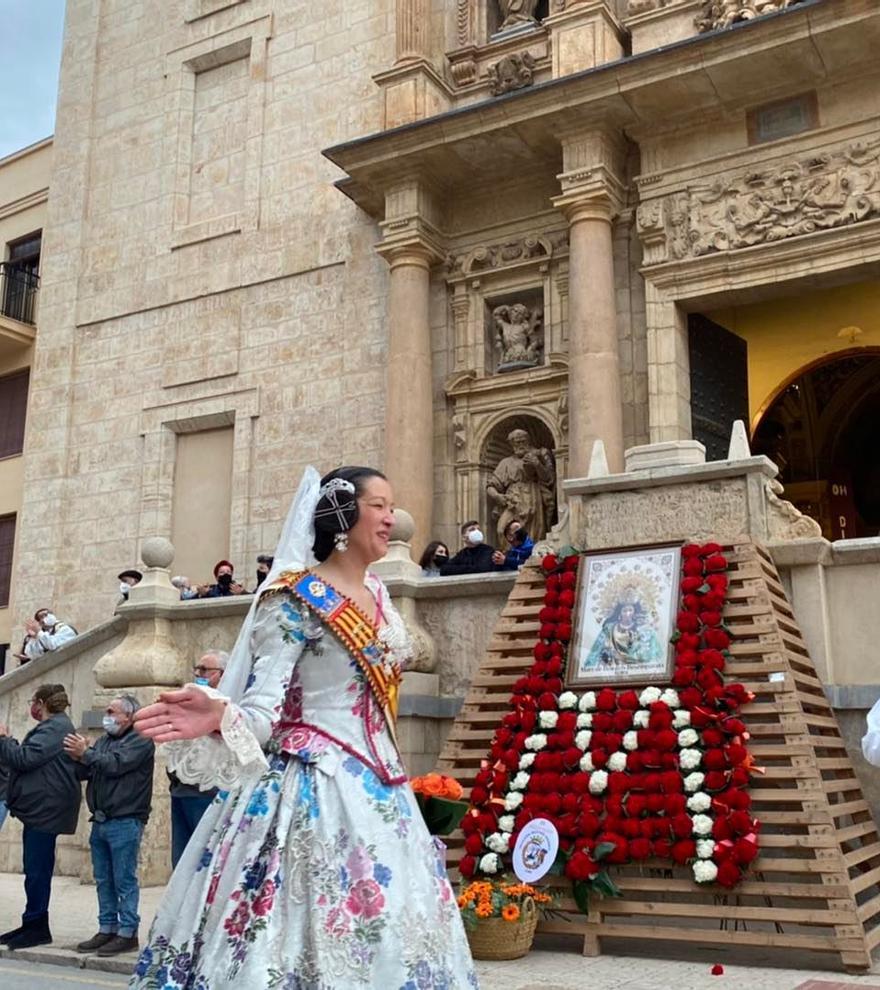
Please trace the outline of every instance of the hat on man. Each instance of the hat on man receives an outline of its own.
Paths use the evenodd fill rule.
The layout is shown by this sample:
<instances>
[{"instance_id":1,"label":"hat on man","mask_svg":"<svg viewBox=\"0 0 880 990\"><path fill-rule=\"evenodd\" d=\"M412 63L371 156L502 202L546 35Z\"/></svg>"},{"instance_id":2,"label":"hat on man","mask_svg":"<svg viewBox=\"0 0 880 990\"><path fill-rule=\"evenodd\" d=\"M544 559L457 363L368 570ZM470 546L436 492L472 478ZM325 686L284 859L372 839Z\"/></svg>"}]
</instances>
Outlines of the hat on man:
<instances>
[{"instance_id":1,"label":"hat on man","mask_svg":"<svg viewBox=\"0 0 880 990\"><path fill-rule=\"evenodd\" d=\"M141 581L143 576L141 572L135 569L125 569L117 575L117 579L121 581L125 578L134 578L137 582Z\"/></svg>"},{"instance_id":2,"label":"hat on man","mask_svg":"<svg viewBox=\"0 0 880 990\"><path fill-rule=\"evenodd\" d=\"M228 567L232 571L234 571L234 565L227 560L219 560L215 565L213 569L213 574L216 580L218 573L221 567Z\"/></svg>"}]
</instances>

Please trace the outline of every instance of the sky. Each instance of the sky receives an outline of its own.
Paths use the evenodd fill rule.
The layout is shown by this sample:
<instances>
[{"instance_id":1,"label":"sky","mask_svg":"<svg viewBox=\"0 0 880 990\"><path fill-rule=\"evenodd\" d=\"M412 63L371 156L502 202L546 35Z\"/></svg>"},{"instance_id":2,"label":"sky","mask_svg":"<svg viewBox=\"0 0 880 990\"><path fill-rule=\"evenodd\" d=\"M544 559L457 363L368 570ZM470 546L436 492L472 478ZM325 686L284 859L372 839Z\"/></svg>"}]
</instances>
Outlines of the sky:
<instances>
[{"instance_id":1,"label":"sky","mask_svg":"<svg viewBox=\"0 0 880 990\"><path fill-rule=\"evenodd\" d=\"M54 131L56 102L61 53L65 0L0 0L0 90L4 95L0 103L0 158L51 135Z\"/></svg>"}]
</instances>

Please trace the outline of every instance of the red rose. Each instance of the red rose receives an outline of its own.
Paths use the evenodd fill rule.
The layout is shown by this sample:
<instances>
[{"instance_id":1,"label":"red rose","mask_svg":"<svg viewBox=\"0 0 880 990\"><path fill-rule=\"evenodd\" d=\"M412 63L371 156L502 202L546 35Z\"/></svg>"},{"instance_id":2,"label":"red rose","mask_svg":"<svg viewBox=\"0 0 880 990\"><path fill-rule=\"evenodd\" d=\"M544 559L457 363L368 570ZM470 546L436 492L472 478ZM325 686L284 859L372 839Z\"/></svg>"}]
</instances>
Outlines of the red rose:
<instances>
[{"instance_id":1,"label":"red rose","mask_svg":"<svg viewBox=\"0 0 880 990\"><path fill-rule=\"evenodd\" d=\"M584 812L579 817L579 828L581 833L585 836L591 838L595 837L599 832L601 825L598 815L591 812Z\"/></svg>"},{"instance_id":2,"label":"red rose","mask_svg":"<svg viewBox=\"0 0 880 990\"><path fill-rule=\"evenodd\" d=\"M711 627L704 630L703 638L707 646L714 649L723 650L728 648L730 644L730 636L721 628Z\"/></svg>"},{"instance_id":3,"label":"red rose","mask_svg":"<svg viewBox=\"0 0 880 990\"><path fill-rule=\"evenodd\" d=\"M706 773L703 783L703 790L711 792L720 791L725 787L726 781L726 775L720 771L711 771Z\"/></svg>"},{"instance_id":4,"label":"red rose","mask_svg":"<svg viewBox=\"0 0 880 990\"><path fill-rule=\"evenodd\" d=\"M633 860L644 860L650 858L652 851L652 843L646 838L633 838L629 844L629 851L630 855Z\"/></svg>"},{"instance_id":5,"label":"red rose","mask_svg":"<svg viewBox=\"0 0 880 990\"><path fill-rule=\"evenodd\" d=\"M685 814L687 798L682 792L665 795L663 809L666 815L670 818Z\"/></svg>"},{"instance_id":6,"label":"red rose","mask_svg":"<svg viewBox=\"0 0 880 990\"><path fill-rule=\"evenodd\" d=\"M554 607L545 606L538 612L538 620L542 623L553 623L557 621L557 609Z\"/></svg>"},{"instance_id":7,"label":"red rose","mask_svg":"<svg viewBox=\"0 0 880 990\"><path fill-rule=\"evenodd\" d=\"M573 770L578 767L580 759L582 755L581 751L575 747L569 747L562 755L563 761L563 765L566 769ZM569 786L571 782L569 778Z\"/></svg>"},{"instance_id":8,"label":"red rose","mask_svg":"<svg viewBox=\"0 0 880 990\"><path fill-rule=\"evenodd\" d=\"M654 849L654 854L657 858L666 859L671 858L671 850L672 844L667 838L656 838L653 843Z\"/></svg>"},{"instance_id":9,"label":"red rose","mask_svg":"<svg viewBox=\"0 0 880 990\"><path fill-rule=\"evenodd\" d=\"M735 767L730 774L730 785L736 788L739 788L748 786L750 780L748 770L743 767Z\"/></svg>"},{"instance_id":10,"label":"red rose","mask_svg":"<svg viewBox=\"0 0 880 990\"><path fill-rule=\"evenodd\" d=\"M699 652L698 657L699 663L717 670L723 670L725 666L725 659L723 654L719 651L715 649L705 649Z\"/></svg>"},{"instance_id":11,"label":"red rose","mask_svg":"<svg viewBox=\"0 0 880 990\"><path fill-rule=\"evenodd\" d=\"M736 840L733 851L733 857L740 865L745 866L752 862L758 855L758 846L756 842L750 839L742 837Z\"/></svg>"},{"instance_id":12,"label":"red rose","mask_svg":"<svg viewBox=\"0 0 880 990\"><path fill-rule=\"evenodd\" d=\"M617 752L622 747L622 734L619 732L608 732L606 735L606 746L609 752Z\"/></svg>"},{"instance_id":13,"label":"red rose","mask_svg":"<svg viewBox=\"0 0 880 990\"><path fill-rule=\"evenodd\" d=\"M599 867L586 852L581 850L574 853L568 860L565 865L565 874L574 881L587 881L599 872Z\"/></svg>"},{"instance_id":14,"label":"red rose","mask_svg":"<svg viewBox=\"0 0 880 990\"><path fill-rule=\"evenodd\" d=\"M559 713L557 724L557 731L562 732L576 730L577 714L571 711L564 711Z\"/></svg>"},{"instance_id":15,"label":"red rose","mask_svg":"<svg viewBox=\"0 0 880 990\"><path fill-rule=\"evenodd\" d=\"M683 783L681 775L678 771L670 771L663 772L661 778L661 789L664 794L670 795L682 793Z\"/></svg>"},{"instance_id":16,"label":"red rose","mask_svg":"<svg viewBox=\"0 0 880 990\"><path fill-rule=\"evenodd\" d=\"M673 723L674 715L672 711L665 703L659 702L655 702L650 705L649 714L649 728L655 731L663 729L669 729Z\"/></svg>"},{"instance_id":17,"label":"red rose","mask_svg":"<svg viewBox=\"0 0 880 990\"><path fill-rule=\"evenodd\" d=\"M503 771L498 771L493 775L492 790L497 794L502 794L507 790L508 778L508 774Z\"/></svg>"},{"instance_id":18,"label":"red rose","mask_svg":"<svg viewBox=\"0 0 880 990\"><path fill-rule=\"evenodd\" d=\"M676 665L682 667L695 667L699 662L699 655L696 650L686 650L677 654L676 659Z\"/></svg>"},{"instance_id":19,"label":"red rose","mask_svg":"<svg viewBox=\"0 0 880 990\"><path fill-rule=\"evenodd\" d=\"M570 571L567 571L560 576L560 587L563 589L574 589L576 586L577 577L575 573Z\"/></svg>"},{"instance_id":20,"label":"red rose","mask_svg":"<svg viewBox=\"0 0 880 990\"><path fill-rule=\"evenodd\" d=\"M742 874L738 865L731 859L727 859L718 866L718 871L716 881L719 885L729 889L737 885L741 878Z\"/></svg>"},{"instance_id":21,"label":"red rose","mask_svg":"<svg viewBox=\"0 0 880 990\"><path fill-rule=\"evenodd\" d=\"M744 722L738 718L730 716L724 719L721 724L723 731L731 735L738 735L743 736L746 732L746 727Z\"/></svg>"},{"instance_id":22,"label":"red rose","mask_svg":"<svg viewBox=\"0 0 880 990\"><path fill-rule=\"evenodd\" d=\"M519 756L517 749L510 749L505 751L502 757L502 761L509 770L514 770L518 768Z\"/></svg>"},{"instance_id":23,"label":"red rose","mask_svg":"<svg viewBox=\"0 0 880 990\"><path fill-rule=\"evenodd\" d=\"M719 976L724 974L724 969L723 965L717 963L712 966L710 971L712 976Z\"/></svg>"},{"instance_id":24,"label":"red rose","mask_svg":"<svg viewBox=\"0 0 880 990\"><path fill-rule=\"evenodd\" d=\"M580 809L580 802L579 795L570 791L562 795L562 811L567 814L572 813L577 813Z\"/></svg>"},{"instance_id":25,"label":"red rose","mask_svg":"<svg viewBox=\"0 0 880 990\"><path fill-rule=\"evenodd\" d=\"M676 652L680 652L693 649L694 650L698 649L700 645L700 638L698 634L694 633L685 633L680 636L675 645Z\"/></svg>"},{"instance_id":26,"label":"red rose","mask_svg":"<svg viewBox=\"0 0 880 990\"><path fill-rule=\"evenodd\" d=\"M746 749L743 745L736 743L730 743L726 748L727 755L731 765L736 766L740 765L746 760L748 753Z\"/></svg>"},{"instance_id":27,"label":"red rose","mask_svg":"<svg viewBox=\"0 0 880 990\"><path fill-rule=\"evenodd\" d=\"M673 834L680 839L687 839L691 838L693 825L690 816L686 814L678 814L670 818L670 826Z\"/></svg>"},{"instance_id":28,"label":"red rose","mask_svg":"<svg viewBox=\"0 0 880 990\"><path fill-rule=\"evenodd\" d=\"M570 622L572 612L571 608L560 605L556 611L556 622Z\"/></svg>"},{"instance_id":29,"label":"red rose","mask_svg":"<svg viewBox=\"0 0 880 990\"><path fill-rule=\"evenodd\" d=\"M611 688L603 688L598 694L596 698L596 708L602 712L613 712L617 707L616 694Z\"/></svg>"},{"instance_id":30,"label":"red rose","mask_svg":"<svg viewBox=\"0 0 880 990\"><path fill-rule=\"evenodd\" d=\"M728 588L729 580L727 576L721 573L713 573L706 576L706 583L713 592L725 594Z\"/></svg>"},{"instance_id":31,"label":"red rose","mask_svg":"<svg viewBox=\"0 0 880 990\"><path fill-rule=\"evenodd\" d=\"M556 822L557 829L560 834L567 837L575 837L578 831L576 821L576 817L574 813L565 813Z\"/></svg>"},{"instance_id":32,"label":"red rose","mask_svg":"<svg viewBox=\"0 0 880 990\"><path fill-rule=\"evenodd\" d=\"M611 715L606 712L597 712L593 717L594 739L596 731L605 732L610 731L613 727L613 719Z\"/></svg>"},{"instance_id":33,"label":"red rose","mask_svg":"<svg viewBox=\"0 0 880 990\"><path fill-rule=\"evenodd\" d=\"M544 691L538 698L538 707L542 710L555 710L557 707L557 699L555 695L548 691Z\"/></svg>"},{"instance_id":34,"label":"red rose","mask_svg":"<svg viewBox=\"0 0 880 990\"><path fill-rule=\"evenodd\" d=\"M561 797L557 794L549 794L544 797L543 804L543 808L550 816L554 816L558 814L561 808Z\"/></svg>"},{"instance_id":35,"label":"red rose","mask_svg":"<svg viewBox=\"0 0 880 990\"><path fill-rule=\"evenodd\" d=\"M554 607L558 605L560 601L560 592L557 590L549 590L545 593L544 600L544 604L548 606Z\"/></svg>"},{"instance_id":36,"label":"red rose","mask_svg":"<svg viewBox=\"0 0 880 990\"><path fill-rule=\"evenodd\" d=\"M716 842L722 842L733 837L728 820L725 818L716 818L713 824L712 835Z\"/></svg>"},{"instance_id":37,"label":"red rose","mask_svg":"<svg viewBox=\"0 0 880 990\"><path fill-rule=\"evenodd\" d=\"M547 675L552 677L557 676L562 672L563 665L561 659L554 655L546 664L546 671Z\"/></svg>"},{"instance_id":38,"label":"red rose","mask_svg":"<svg viewBox=\"0 0 880 990\"><path fill-rule=\"evenodd\" d=\"M628 841L622 836L608 832L601 833L597 838L597 844L604 842L612 842L615 848L604 857L609 864L622 864L626 863L629 857Z\"/></svg>"},{"instance_id":39,"label":"red rose","mask_svg":"<svg viewBox=\"0 0 880 990\"><path fill-rule=\"evenodd\" d=\"M590 778L590 774L583 772L579 772L572 775L569 779L570 785L573 792L579 795L587 794Z\"/></svg>"},{"instance_id":40,"label":"red rose","mask_svg":"<svg viewBox=\"0 0 880 990\"><path fill-rule=\"evenodd\" d=\"M536 725L537 717L535 711L525 711L521 713L520 719L520 723L523 730L530 734Z\"/></svg>"},{"instance_id":41,"label":"red rose","mask_svg":"<svg viewBox=\"0 0 880 990\"><path fill-rule=\"evenodd\" d=\"M620 693L617 699L618 708L627 712L634 712L640 708L640 703L638 695L634 690L627 690Z\"/></svg>"},{"instance_id":42,"label":"red rose","mask_svg":"<svg viewBox=\"0 0 880 990\"><path fill-rule=\"evenodd\" d=\"M628 818L621 821L621 833L628 839L638 838L641 834L641 824L637 819Z\"/></svg>"},{"instance_id":43,"label":"red rose","mask_svg":"<svg viewBox=\"0 0 880 990\"><path fill-rule=\"evenodd\" d=\"M550 574L546 580L546 587L547 591L554 591L558 592L561 588L561 576L558 574Z\"/></svg>"},{"instance_id":44,"label":"red rose","mask_svg":"<svg viewBox=\"0 0 880 990\"><path fill-rule=\"evenodd\" d=\"M655 738L655 744L657 748L662 751L670 751L676 748L678 743L677 733L671 729L664 729L656 733Z\"/></svg>"},{"instance_id":45,"label":"red rose","mask_svg":"<svg viewBox=\"0 0 880 990\"><path fill-rule=\"evenodd\" d=\"M643 769L644 765L643 757L641 753L637 751L633 751L626 754L626 769L632 774L637 774Z\"/></svg>"},{"instance_id":46,"label":"red rose","mask_svg":"<svg viewBox=\"0 0 880 990\"><path fill-rule=\"evenodd\" d=\"M679 611L676 622L677 627L681 632L690 633L696 633L700 626L698 617L691 612L683 611Z\"/></svg>"},{"instance_id":47,"label":"red rose","mask_svg":"<svg viewBox=\"0 0 880 990\"><path fill-rule=\"evenodd\" d=\"M682 606L685 611L697 614L702 603L700 596L695 594L685 594L682 599Z\"/></svg>"},{"instance_id":48,"label":"red rose","mask_svg":"<svg viewBox=\"0 0 880 990\"><path fill-rule=\"evenodd\" d=\"M506 747L513 738L513 732L508 728L503 726L496 731L495 738L501 747Z\"/></svg>"},{"instance_id":49,"label":"red rose","mask_svg":"<svg viewBox=\"0 0 880 990\"><path fill-rule=\"evenodd\" d=\"M575 595L573 590L566 588L559 593L559 604L570 609L575 605Z\"/></svg>"},{"instance_id":50,"label":"red rose","mask_svg":"<svg viewBox=\"0 0 880 990\"><path fill-rule=\"evenodd\" d=\"M483 845L483 841L482 836L477 833L473 833L468 835L465 841L465 849L468 854L476 856L482 851Z\"/></svg>"},{"instance_id":51,"label":"red rose","mask_svg":"<svg viewBox=\"0 0 880 990\"><path fill-rule=\"evenodd\" d=\"M683 839L673 844L671 854L673 861L679 865L683 865L696 856L696 845L694 841L689 839Z\"/></svg>"},{"instance_id":52,"label":"red rose","mask_svg":"<svg viewBox=\"0 0 880 990\"><path fill-rule=\"evenodd\" d=\"M681 552L683 558L688 559L700 556L701 552L701 548L699 544L690 543L683 546Z\"/></svg>"},{"instance_id":53,"label":"red rose","mask_svg":"<svg viewBox=\"0 0 880 990\"><path fill-rule=\"evenodd\" d=\"M686 666L680 666L675 669L672 680L673 685L677 687L686 687L694 683L695 677L695 668Z\"/></svg>"},{"instance_id":54,"label":"red rose","mask_svg":"<svg viewBox=\"0 0 880 990\"><path fill-rule=\"evenodd\" d=\"M706 626L719 626L722 621L722 616L720 611L704 610L699 613L700 621Z\"/></svg>"},{"instance_id":55,"label":"red rose","mask_svg":"<svg viewBox=\"0 0 880 990\"><path fill-rule=\"evenodd\" d=\"M683 566L683 574L686 576L702 576L703 572L703 564L701 560L695 557L686 560Z\"/></svg>"},{"instance_id":56,"label":"red rose","mask_svg":"<svg viewBox=\"0 0 880 990\"><path fill-rule=\"evenodd\" d=\"M600 769L604 768L607 762L609 754L605 749L600 748L598 749L591 749L591 756L593 764L596 769Z\"/></svg>"},{"instance_id":57,"label":"red rose","mask_svg":"<svg viewBox=\"0 0 880 990\"><path fill-rule=\"evenodd\" d=\"M572 627L570 623L566 622L560 622L556 628L556 638L560 641L566 643L570 641L572 633Z\"/></svg>"},{"instance_id":58,"label":"red rose","mask_svg":"<svg viewBox=\"0 0 880 990\"><path fill-rule=\"evenodd\" d=\"M726 558L719 554L714 554L705 558L705 568L707 572L719 572L727 570L728 564Z\"/></svg>"},{"instance_id":59,"label":"red rose","mask_svg":"<svg viewBox=\"0 0 880 990\"><path fill-rule=\"evenodd\" d=\"M721 674L716 670L709 667L701 667L696 678L697 683L706 691L716 686L720 686L721 682Z\"/></svg>"},{"instance_id":60,"label":"red rose","mask_svg":"<svg viewBox=\"0 0 880 990\"><path fill-rule=\"evenodd\" d=\"M545 640L550 640L555 638L556 632L556 627L554 624L545 622L541 625L539 633L539 638Z\"/></svg>"},{"instance_id":61,"label":"red rose","mask_svg":"<svg viewBox=\"0 0 880 990\"><path fill-rule=\"evenodd\" d=\"M695 688L687 688L679 692L679 698L683 708L691 711L699 706L702 699L701 693Z\"/></svg>"},{"instance_id":62,"label":"red rose","mask_svg":"<svg viewBox=\"0 0 880 990\"><path fill-rule=\"evenodd\" d=\"M660 814L664 809L664 796L659 793L648 793L646 796L646 802L648 811L653 814Z\"/></svg>"},{"instance_id":63,"label":"red rose","mask_svg":"<svg viewBox=\"0 0 880 990\"><path fill-rule=\"evenodd\" d=\"M630 793L626 802L626 809L628 814L634 818L638 818L646 809L647 804L646 799L643 794L638 794Z\"/></svg>"},{"instance_id":64,"label":"red rose","mask_svg":"<svg viewBox=\"0 0 880 990\"><path fill-rule=\"evenodd\" d=\"M704 607L708 609L721 611L725 603L725 596L722 592L716 591L708 591L703 595L702 599Z\"/></svg>"},{"instance_id":65,"label":"red rose","mask_svg":"<svg viewBox=\"0 0 880 990\"><path fill-rule=\"evenodd\" d=\"M750 815L746 811L738 810L732 812L728 818L729 825L732 832L737 835L743 835L747 834L753 830L754 824Z\"/></svg>"},{"instance_id":66,"label":"red rose","mask_svg":"<svg viewBox=\"0 0 880 990\"><path fill-rule=\"evenodd\" d=\"M577 570L579 562L579 555L575 554L571 554L566 556L563 561L563 568L568 572L573 572Z\"/></svg>"},{"instance_id":67,"label":"red rose","mask_svg":"<svg viewBox=\"0 0 880 990\"><path fill-rule=\"evenodd\" d=\"M552 553L544 556L541 565L544 571L548 574L556 569L559 563L557 557Z\"/></svg>"},{"instance_id":68,"label":"red rose","mask_svg":"<svg viewBox=\"0 0 880 990\"><path fill-rule=\"evenodd\" d=\"M727 768L728 762L723 750L717 748L706 750L703 754L702 763L704 770L723 770Z\"/></svg>"},{"instance_id":69,"label":"red rose","mask_svg":"<svg viewBox=\"0 0 880 990\"><path fill-rule=\"evenodd\" d=\"M704 582L702 576L690 576L682 578L680 587L682 594L691 594L698 591L703 586Z\"/></svg>"},{"instance_id":70,"label":"red rose","mask_svg":"<svg viewBox=\"0 0 880 990\"><path fill-rule=\"evenodd\" d=\"M459 871L462 876L470 878L474 874L476 866L476 860L474 856L466 855L461 858L459 865Z\"/></svg>"},{"instance_id":71,"label":"red rose","mask_svg":"<svg viewBox=\"0 0 880 990\"><path fill-rule=\"evenodd\" d=\"M722 552L722 546L715 542L708 542L700 547L699 552L700 556L707 557Z\"/></svg>"},{"instance_id":72,"label":"red rose","mask_svg":"<svg viewBox=\"0 0 880 990\"><path fill-rule=\"evenodd\" d=\"M707 748L717 748L723 745L724 741L724 735L718 728L710 726L704 729L702 733L702 743Z\"/></svg>"},{"instance_id":73,"label":"red rose","mask_svg":"<svg viewBox=\"0 0 880 990\"><path fill-rule=\"evenodd\" d=\"M629 784L629 778L627 774L623 772L613 772L608 775L607 790L610 795L623 795L628 790Z\"/></svg>"},{"instance_id":74,"label":"red rose","mask_svg":"<svg viewBox=\"0 0 880 990\"><path fill-rule=\"evenodd\" d=\"M489 797L488 791L484 788L479 786L474 786L471 791L470 801L474 805L481 806L487 802Z\"/></svg>"}]
</instances>

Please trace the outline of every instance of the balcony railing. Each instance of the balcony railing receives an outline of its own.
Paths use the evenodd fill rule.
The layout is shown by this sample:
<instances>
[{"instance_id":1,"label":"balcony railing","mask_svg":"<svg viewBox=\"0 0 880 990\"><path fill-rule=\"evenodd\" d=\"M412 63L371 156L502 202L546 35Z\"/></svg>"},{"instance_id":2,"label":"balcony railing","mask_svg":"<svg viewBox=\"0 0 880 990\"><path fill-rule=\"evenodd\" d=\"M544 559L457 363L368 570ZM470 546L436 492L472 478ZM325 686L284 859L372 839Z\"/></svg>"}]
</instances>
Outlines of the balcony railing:
<instances>
[{"instance_id":1,"label":"balcony railing","mask_svg":"<svg viewBox=\"0 0 880 990\"><path fill-rule=\"evenodd\" d=\"M0 314L17 321L31 325L35 323L36 304L39 288L39 275L32 270L13 263L0 263Z\"/></svg>"}]
</instances>

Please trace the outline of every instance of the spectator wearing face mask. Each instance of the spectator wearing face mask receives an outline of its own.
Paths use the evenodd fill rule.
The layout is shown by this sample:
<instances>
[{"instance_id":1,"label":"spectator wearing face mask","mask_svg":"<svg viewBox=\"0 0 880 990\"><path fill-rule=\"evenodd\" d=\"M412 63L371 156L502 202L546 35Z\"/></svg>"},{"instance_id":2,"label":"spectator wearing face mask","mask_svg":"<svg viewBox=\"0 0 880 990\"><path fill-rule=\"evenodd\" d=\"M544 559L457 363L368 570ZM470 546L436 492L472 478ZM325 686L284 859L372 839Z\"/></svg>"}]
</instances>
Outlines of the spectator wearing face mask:
<instances>
[{"instance_id":1,"label":"spectator wearing face mask","mask_svg":"<svg viewBox=\"0 0 880 990\"><path fill-rule=\"evenodd\" d=\"M198 597L203 598L212 598L246 594L245 588L234 579L234 567L232 563L226 560L220 560L213 569L215 584L208 586L200 586Z\"/></svg>"},{"instance_id":2,"label":"spectator wearing face mask","mask_svg":"<svg viewBox=\"0 0 880 990\"><path fill-rule=\"evenodd\" d=\"M42 608L36 612L33 619L26 622L26 635L23 647L23 653L30 660L36 659L48 652L53 651L76 637L77 631L69 624L59 621L50 609Z\"/></svg>"},{"instance_id":3,"label":"spectator wearing face mask","mask_svg":"<svg viewBox=\"0 0 880 990\"><path fill-rule=\"evenodd\" d=\"M128 601L130 589L136 585L141 581L143 576L141 572L135 569L128 569L119 573L117 577L119 584L120 597L117 602L117 606L123 604Z\"/></svg>"},{"instance_id":4,"label":"spectator wearing face mask","mask_svg":"<svg viewBox=\"0 0 880 990\"><path fill-rule=\"evenodd\" d=\"M30 703L30 716L38 723L20 742L9 736L5 727L0 725L0 763L8 772L7 801L10 814L23 824L22 842L24 882L26 901L21 926L0 935L0 941L10 949L22 949L50 943L49 908L57 835L76 833L81 796L74 763L63 751L64 738L75 730L66 712L70 702L62 684L43 684L35 690Z\"/></svg>"},{"instance_id":5,"label":"spectator wearing face mask","mask_svg":"<svg viewBox=\"0 0 880 990\"><path fill-rule=\"evenodd\" d=\"M78 764L76 770L79 780L87 780L86 799L91 816L90 850L97 891L99 931L91 938L77 945L77 951L109 956L138 949L139 913L138 853L151 806L155 743L133 730L134 715L140 706L136 698L126 694L116 698L107 706L103 719L104 734L92 746L83 735L69 734L64 740L64 751Z\"/></svg>"},{"instance_id":6,"label":"spectator wearing face mask","mask_svg":"<svg viewBox=\"0 0 880 990\"><path fill-rule=\"evenodd\" d=\"M496 550L493 556L493 562L504 570L515 570L522 566L530 557L534 548L534 543L520 521L513 519L506 525L504 532L504 538L508 545L507 551Z\"/></svg>"},{"instance_id":7,"label":"spectator wearing face mask","mask_svg":"<svg viewBox=\"0 0 880 990\"><path fill-rule=\"evenodd\" d=\"M420 559L419 563L422 570L422 575L428 577L438 576L440 573L440 568L448 562L449 558L449 554L448 547L440 541L432 541L425 549Z\"/></svg>"},{"instance_id":8,"label":"spectator wearing face mask","mask_svg":"<svg viewBox=\"0 0 880 990\"><path fill-rule=\"evenodd\" d=\"M180 591L180 600L190 600L199 597L197 589L192 588L188 577L182 576L175 576L171 578L171 584Z\"/></svg>"},{"instance_id":9,"label":"spectator wearing face mask","mask_svg":"<svg viewBox=\"0 0 880 990\"><path fill-rule=\"evenodd\" d=\"M456 555L439 569L441 576L448 576L495 571L500 569L493 561L494 548L484 542L483 534L477 521L472 520L465 523L461 528L462 537L464 546Z\"/></svg>"},{"instance_id":10,"label":"spectator wearing face mask","mask_svg":"<svg viewBox=\"0 0 880 990\"><path fill-rule=\"evenodd\" d=\"M274 556L262 554L257 557L256 585L253 592L256 593L263 582L266 578L274 562Z\"/></svg>"},{"instance_id":11,"label":"spectator wearing face mask","mask_svg":"<svg viewBox=\"0 0 880 990\"><path fill-rule=\"evenodd\" d=\"M217 794L216 788L205 792L194 785L182 783L177 776L169 772L171 807L172 845L171 854L173 867L175 867L200 821L202 816ZM193 668L193 684L204 687L217 688L228 661L228 653L219 650L206 652Z\"/></svg>"}]
</instances>

